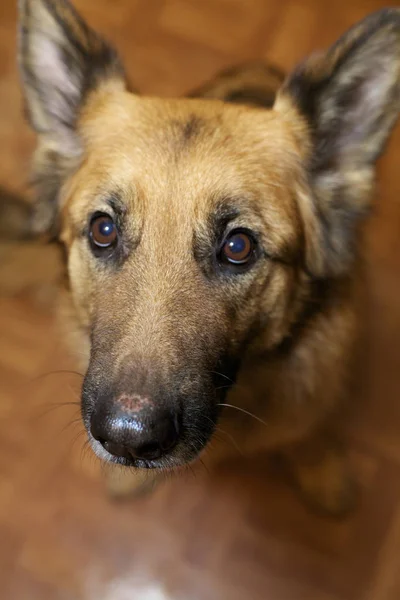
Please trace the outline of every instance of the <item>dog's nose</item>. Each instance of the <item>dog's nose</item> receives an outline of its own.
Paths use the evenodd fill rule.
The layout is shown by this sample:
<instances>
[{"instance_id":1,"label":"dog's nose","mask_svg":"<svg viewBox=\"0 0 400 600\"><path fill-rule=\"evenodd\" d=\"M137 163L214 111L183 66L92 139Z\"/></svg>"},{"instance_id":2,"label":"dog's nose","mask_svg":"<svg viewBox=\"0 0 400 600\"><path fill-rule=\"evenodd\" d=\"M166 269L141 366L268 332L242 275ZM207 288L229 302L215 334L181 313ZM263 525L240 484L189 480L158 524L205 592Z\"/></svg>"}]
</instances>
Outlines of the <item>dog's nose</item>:
<instances>
[{"instance_id":1,"label":"dog's nose","mask_svg":"<svg viewBox=\"0 0 400 600\"><path fill-rule=\"evenodd\" d=\"M91 419L91 434L103 447L107 452L115 457L123 458L132 463L138 460L147 461L152 461L160 458L171 452L178 442L179 434L179 425L177 416L170 411L152 408L150 409L144 408L138 411L127 410L117 402L105 411L104 409L94 410Z\"/></svg>"}]
</instances>

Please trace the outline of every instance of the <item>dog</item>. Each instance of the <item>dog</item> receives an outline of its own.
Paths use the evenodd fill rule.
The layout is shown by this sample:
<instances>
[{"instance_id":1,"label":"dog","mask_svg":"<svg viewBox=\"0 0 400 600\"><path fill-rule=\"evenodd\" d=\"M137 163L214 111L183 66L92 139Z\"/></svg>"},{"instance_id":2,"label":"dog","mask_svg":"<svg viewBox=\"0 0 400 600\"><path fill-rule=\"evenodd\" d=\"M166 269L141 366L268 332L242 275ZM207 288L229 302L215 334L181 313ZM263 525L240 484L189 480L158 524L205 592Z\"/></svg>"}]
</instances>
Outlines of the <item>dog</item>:
<instances>
[{"instance_id":1,"label":"dog","mask_svg":"<svg viewBox=\"0 0 400 600\"><path fill-rule=\"evenodd\" d=\"M128 83L117 51L83 21L68 0L19 0L19 62L27 115L38 139L33 168L36 193L34 231L55 236L62 243L67 258L69 313L79 333L78 350L85 353L85 376L82 391L82 416L93 451L106 462L126 468L125 491L140 491L148 480L156 484L165 471L178 470L200 457L210 461L221 452L214 432L222 425L248 456L264 451L280 454L305 501L332 516L346 513L354 504L354 483L337 434L337 422L353 400L348 388L358 338L363 296L361 243L363 226L371 207L376 163L395 124L400 108L400 9L383 9L355 25L327 51L315 53L298 65L284 81L280 73L258 63L222 73L215 82L185 98L168 99L140 96Z\"/></svg>"}]
</instances>

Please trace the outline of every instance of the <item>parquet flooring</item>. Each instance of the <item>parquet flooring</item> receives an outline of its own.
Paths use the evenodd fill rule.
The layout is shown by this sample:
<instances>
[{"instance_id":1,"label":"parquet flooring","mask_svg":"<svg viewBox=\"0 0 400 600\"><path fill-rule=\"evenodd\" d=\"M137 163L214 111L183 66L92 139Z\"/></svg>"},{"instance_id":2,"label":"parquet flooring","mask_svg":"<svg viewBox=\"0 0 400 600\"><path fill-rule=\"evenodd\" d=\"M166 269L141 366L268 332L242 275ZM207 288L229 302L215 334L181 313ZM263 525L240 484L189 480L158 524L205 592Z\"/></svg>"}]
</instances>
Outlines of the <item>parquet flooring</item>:
<instances>
[{"instance_id":1,"label":"parquet flooring","mask_svg":"<svg viewBox=\"0 0 400 600\"><path fill-rule=\"evenodd\" d=\"M399 126L380 165L380 193L368 234L368 257L370 286L368 340L359 393L363 401L358 417L349 425L351 457L363 489L360 509L345 521L331 521L309 514L282 480L279 472L260 459L258 464L235 460L212 476L203 471L167 483L150 496L130 502L110 502L102 487L100 465L85 447L78 407L80 376L58 371L75 367L59 341L51 311L27 294L0 298L0 599L10 600L400 600L400 173L399 166L400 136ZM119 46L133 81L143 92L161 95L181 94L206 81L217 69L252 58L264 58L287 70L310 50L328 44L356 19L386 4L378 0L278 0L75 0L84 15ZM0 1L0 184L13 191L23 191L33 139L21 117L21 102L15 65L15 0Z\"/></svg>"}]
</instances>

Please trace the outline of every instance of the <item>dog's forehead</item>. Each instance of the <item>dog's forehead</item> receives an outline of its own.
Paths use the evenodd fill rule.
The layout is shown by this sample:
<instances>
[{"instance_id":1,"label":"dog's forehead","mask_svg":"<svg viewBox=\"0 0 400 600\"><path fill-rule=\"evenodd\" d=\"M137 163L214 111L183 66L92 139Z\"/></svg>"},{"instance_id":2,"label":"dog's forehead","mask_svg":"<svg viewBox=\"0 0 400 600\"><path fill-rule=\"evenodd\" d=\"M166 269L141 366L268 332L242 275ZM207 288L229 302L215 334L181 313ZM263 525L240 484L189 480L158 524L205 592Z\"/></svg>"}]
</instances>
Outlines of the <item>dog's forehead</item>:
<instances>
[{"instance_id":1,"label":"dog's forehead","mask_svg":"<svg viewBox=\"0 0 400 600\"><path fill-rule=\"evenodd\" d=\"M194 212L210 209L210 204L228 196L233 198L267 196L270 203L277 202L283 208L285 196L289 197L293 171L299 159L291 131L283 119L274 111L252 109L208 100L143 98L124 92L110 96L96 96L83 111L79 126L85 145L86 158L81 177L85 186L93 185L106 191L111 185L123 190L140 188L144 204L156 204L158 208L174 203L174 212L179 211L184 196L185 211L191 206Z\"/></svg>"}]
</instances>

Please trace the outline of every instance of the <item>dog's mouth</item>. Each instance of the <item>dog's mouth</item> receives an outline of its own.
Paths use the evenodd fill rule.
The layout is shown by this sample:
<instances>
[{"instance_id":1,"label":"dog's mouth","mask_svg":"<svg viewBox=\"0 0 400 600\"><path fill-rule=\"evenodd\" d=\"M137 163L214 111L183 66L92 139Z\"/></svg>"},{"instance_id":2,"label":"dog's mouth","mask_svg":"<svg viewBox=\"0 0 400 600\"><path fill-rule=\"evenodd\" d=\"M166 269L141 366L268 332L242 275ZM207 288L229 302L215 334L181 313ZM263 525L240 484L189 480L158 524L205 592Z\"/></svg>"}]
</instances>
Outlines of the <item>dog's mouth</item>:
<instances>
[{"instance_id":1,"label":"dog's mouth","mask_svg":"<svg viewBox=\"0 0 400 600\"><path fill-rule=\"evenodd\" d=\"M102 401L89 403L84 390L82 405L83 418L91 447L97 456L105 462L141 469L173 469L185 466L196 460L206 448L214 433L222 406L222 401L228 388L224 386L223 390L217 390L205 400L184 400L171 407L147 403L145 408L137 411L123 407L117 402L108 405Z\"/></svg>"},{"instance_id":2,"label":"dog's mouth","mask_svg":"<svg viewBox=\"0 0 400 600\"><path fill-rule=\"evenodd\" d=\"M167 386L158 371L150 378L142 380L138 371L132 372L111 385L107 383L103 371L92 363L85 378L82 391L82 415L92 449L101 460L123 466L141 469L175 469L191 463L204 451L213 435L221 412L226 394L235 382L233 369L223 369L208 370L202 374L193 372L189 375L170 377Z\"/></svg>"},{"instance_id":3,"label":"dog's mouth","mask_svg":"<svg viewBox=\"0 0 400 600\"><path fill-rule=\"evenodd\" d=\"M183 437L175 447L171 451L167 448L163 454L157 458L138 458L131 454L126 448L119 445L106 445L100 441L95 439L89 431L89 440L92 448L96 455L103 461L121 466L139 469L148 469L171 470L179 468L189 464L195 461L206 447L212 436L213 429L204 441L200 443L197 439L187 437Z\"/></svg>"},{"instance_id":4,"label":"dog's mouth","mask_svg":"<svg viewBox=\"0 0 400 600\"><path fill-rule=\"evenodd\" d=\"M176 433L172 432L163 439L155 439L139 446L135 432L137 428L133 420L125 426L125 435L116 441L111 441L93 434L91 426L86 427L90 444L96 455L105 462L141 469L156 469L167 470L182 467L195 461L207 446L213 435L217 423L218 415L217 409L214 413L199 415L195 418L190 414L187 418L183 418ZM140 435L153 439L151 427L147 432L143 430Z\"/></svg>"}]
</instances>

